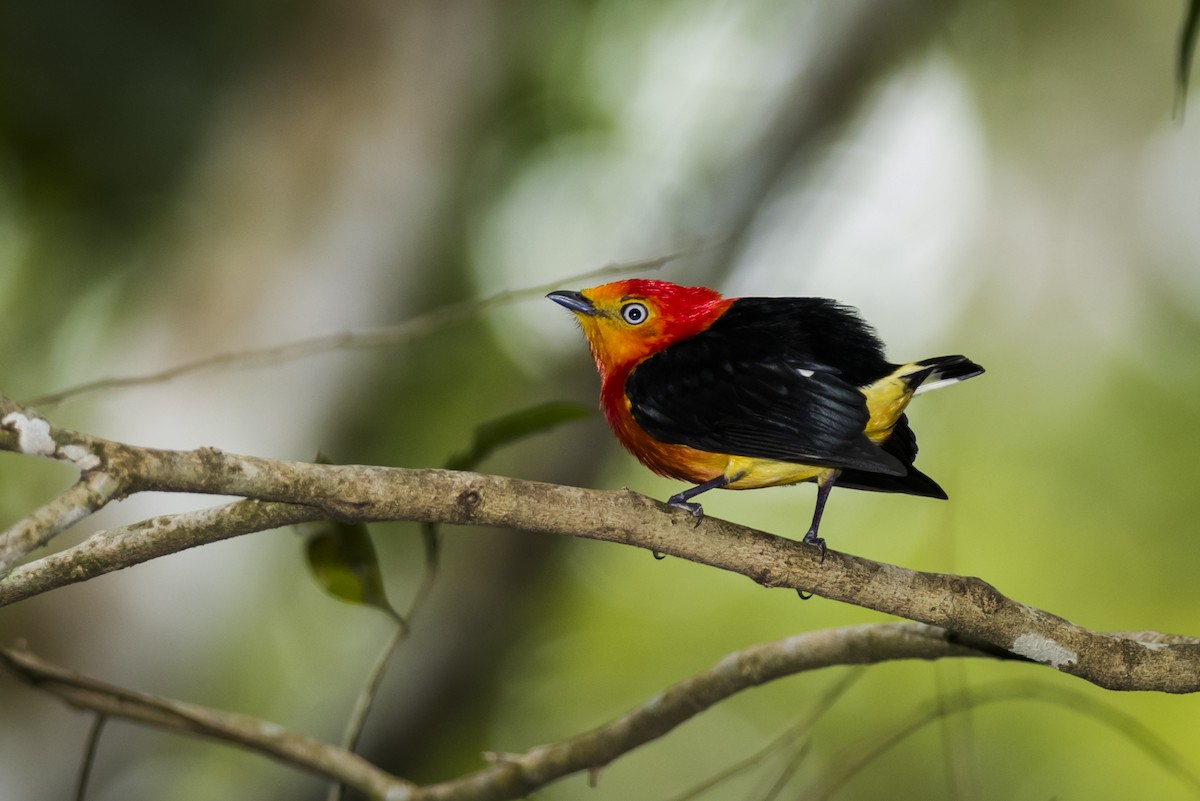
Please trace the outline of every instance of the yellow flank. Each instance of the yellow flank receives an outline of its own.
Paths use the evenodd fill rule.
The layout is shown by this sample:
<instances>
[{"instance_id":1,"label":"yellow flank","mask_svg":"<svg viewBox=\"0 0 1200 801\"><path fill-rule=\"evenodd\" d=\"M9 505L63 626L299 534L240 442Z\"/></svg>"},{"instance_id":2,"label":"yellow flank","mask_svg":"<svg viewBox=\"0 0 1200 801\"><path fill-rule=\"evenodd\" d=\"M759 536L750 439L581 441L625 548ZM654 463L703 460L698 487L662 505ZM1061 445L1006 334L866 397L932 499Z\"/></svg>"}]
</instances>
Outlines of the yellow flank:
<instances>
[{"instance_id":1,"label":"yellow flank","mask_svg":"<svg viewBox=\"0 0 1200 801\"><path fill-rule=\"evenodd\" d=\"M729 456L724 475L728 477L741 476L727 485L727 489L750 489L791 484L822 479L835 473L831 468L776 461L759 458L735 456Z\"/></svg>"},{"instance_id":2,"label":"yellow flank","mask_svg":"<svg viewBox=\"0 0 1200 801\"><path fill-rule=\"evenodd\" d=\"M867 401L867 405L870 416L865 433L872 442L879 444L889 437L893 428L913 397L913 389L903 380L905 376L924 368L916 364L907 364L900 367L890 375L862 389Z\"/></svg>"}]
</instances>

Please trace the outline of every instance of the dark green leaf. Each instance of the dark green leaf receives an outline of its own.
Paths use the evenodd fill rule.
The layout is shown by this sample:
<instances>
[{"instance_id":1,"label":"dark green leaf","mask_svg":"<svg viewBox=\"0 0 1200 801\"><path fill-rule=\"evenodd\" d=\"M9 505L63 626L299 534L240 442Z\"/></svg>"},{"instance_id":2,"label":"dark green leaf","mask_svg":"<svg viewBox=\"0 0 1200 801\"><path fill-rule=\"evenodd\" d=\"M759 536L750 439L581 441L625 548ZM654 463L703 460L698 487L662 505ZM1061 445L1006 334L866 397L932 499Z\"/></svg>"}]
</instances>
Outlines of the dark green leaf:
<instances>
[{"instance_id":1,"label":"dark green leaf","mask_svg":"<svg viewBox=\"0 0 1200 801\"><path fill-rule=\"evenodd\" d=\"M590 408L577 403L553 401L514 412L481 424L475 429L473 441L468 449L453 456L446 464L446 469L465 470L473 469L485 458L498 448L513 442L544 431L564 423L586 418L592 413Z\"/></svg>"},{"instance_id":2,"label":"dark green leaf","mask_svg":"<svg viewBox=\"0 0 1200 801\"><path fill-rule=\"evenodd\" d=\"M1176 97L1176 112L1181 115L1184 109L1197 38L1200 33L1200 0L1190 0L1180 30L1177 52Z\"/></svg>"},{"instance_id":3,"label":"dark green leaf","mask_svg":"<svg viewBox=\"0 0 1200 801\"><path fill-rule=\"evenodd\" d=\"M517 411L479 425L475 430L472 442L469 448L451 457L444 466L448 469L461 470L473 470L479 463L499 447L544 431L564 423L587 418L592 412L590 408L576 403L560 401L552 401ZM421 527L427 567L430 572L437 570L440 552L440 541L437 524L427 523Z\"/></svg>"},{"instance_id":4,"label":"dark green leaf","mask_svg":"<svg viewBox=\"0 0 1200 801\"><path fill-rule=\"evenodd\" d=\"M397 620L402 620L387 599L376 553L366 524L335 522L325 523L308 538L306 550L307 561L318 583L331 595L347 602L376 607Z\"/></svg>"}]
</instances>

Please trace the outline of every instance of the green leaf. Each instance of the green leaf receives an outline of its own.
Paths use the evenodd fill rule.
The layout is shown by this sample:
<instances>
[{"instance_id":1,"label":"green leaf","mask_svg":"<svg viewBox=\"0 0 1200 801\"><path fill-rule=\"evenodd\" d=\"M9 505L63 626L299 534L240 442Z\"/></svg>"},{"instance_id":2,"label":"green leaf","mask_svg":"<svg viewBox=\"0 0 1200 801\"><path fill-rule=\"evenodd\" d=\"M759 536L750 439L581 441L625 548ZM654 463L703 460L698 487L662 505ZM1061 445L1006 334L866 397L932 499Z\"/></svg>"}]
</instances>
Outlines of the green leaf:
<instances>
[{"instance_id":1,"label":"green leaf","mask_svg":"<svg viewBox=\"0 0 1200 801\"><path fill-rule=\"evenodd\" d=\"M1176 64L1176 112L1181 115L1185 106L1189 81L1198 35L1200 35L1200 0L1190 0L1185 16L1180 28Z\"/></svg>"},{"instance_id":2,"label":"green leaf","mask_svg":"<svg viewBox=\"0 0 1200 801\"><path fill-rule=\"evenodd\" d=\"M375 607L402 623L402 618L391 605L386 596L379 564L366 524L331 521L323 525L307 538L306 551L308 564L319 584L331 595L347 602Z\"/></svg>"},{"instance_id":3,"label":"green leaf","mask_svg":"<svg viewBox=\"0 0 1200 801\"><path fill-rule=\"evenodd\" d=\"M561 424L586 418L592 413L590 408L574 402L552 401L511 413L479 425L475 430L473 440L468 449L452 456L445 465L447 469L470 470L497 449L513 442L550 429Z\"/></svg>"}]
</instances>

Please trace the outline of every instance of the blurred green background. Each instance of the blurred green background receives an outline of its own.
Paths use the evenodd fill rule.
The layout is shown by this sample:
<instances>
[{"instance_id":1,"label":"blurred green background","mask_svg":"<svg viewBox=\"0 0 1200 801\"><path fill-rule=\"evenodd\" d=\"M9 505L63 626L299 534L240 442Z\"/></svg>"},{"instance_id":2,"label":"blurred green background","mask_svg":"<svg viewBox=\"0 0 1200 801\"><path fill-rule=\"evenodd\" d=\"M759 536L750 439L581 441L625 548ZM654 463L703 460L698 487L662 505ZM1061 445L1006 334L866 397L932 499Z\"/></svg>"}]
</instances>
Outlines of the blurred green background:
<instances>
[{"instance_id":1,"label":"blurred green background","mask_svg":"<svg viewBox=\"0 0 1200 801\"><path fill-rule=\"evenodd\" d=\"M1181 2L866 0L414 2L104 3L47 0L0 5L0 391L21 400L104 376L145 373L213 354L401 321L446 304L569 277L602 265L709 245L655 274L736 294L824 294L860 307L900 360L962 351L989 368L986 377L920 399L910 413L923 450L918 465L946 486L951 502L835 491L822 528L832 547L917 569L978 574L1012 597L1096 629L1200 633L1197 533L1200 514L1200 97L1184 119L1172 118L1174 57ZM388 770L425 783L481 767L481 751L522 751L602 723L736 649L798 632L885 618L860 609L760 588L743 578L617 546L510 532L447 528L440 577L385 682L361 751ZM542 400L593 401L598 385L581 336L563 310L534 297L397 348L332 354L79 398L47 412L56 422L131 443L309 459L320 449L336 461L435 467L466 446L477 424ZM326 598L309 575L297 532L277 530L185 553L24 602L0 612L0 638L117 684L257 715L333 741L389 629L383 614ZM1042 688L937 720L854 774L837 799L1194 799L1198 784L1154 759L1142 738L1094 719L1099 707L1130 715L1172 746L1191 777L1200 774L1200 698L1113 694L1033 666L976 662L883 665L866 670L811 730L813 742L778 798L800 798L930 705L1020 679ZM847 674L842 668L788 679L735 698L604 770L595 790L575 776L537 794L542 799L668 799L765 746ZM323 798L318 781L234 750L112 722L100 746L89 799ZM61 799L70 793L89 719L8 680L0 680L0 798ZM663 499L682 485L653 477L617 448L598 415L501 451L482 465L487 471L602 488L627 486ZM705 496L707 513L795 537L807 527L814 492L806 487ZM0 454L2 525L16 520L71 481L61 467ZM374 527L390 595L401 609L416 590L423 557L416 526ZM54 545L152 514L204 506L207 499L137 497L114 506ZM761 799L792 766L794 745L704 797ZM1051 704L1040 693L1075 692Z\"/></svg>"}]
</instances>

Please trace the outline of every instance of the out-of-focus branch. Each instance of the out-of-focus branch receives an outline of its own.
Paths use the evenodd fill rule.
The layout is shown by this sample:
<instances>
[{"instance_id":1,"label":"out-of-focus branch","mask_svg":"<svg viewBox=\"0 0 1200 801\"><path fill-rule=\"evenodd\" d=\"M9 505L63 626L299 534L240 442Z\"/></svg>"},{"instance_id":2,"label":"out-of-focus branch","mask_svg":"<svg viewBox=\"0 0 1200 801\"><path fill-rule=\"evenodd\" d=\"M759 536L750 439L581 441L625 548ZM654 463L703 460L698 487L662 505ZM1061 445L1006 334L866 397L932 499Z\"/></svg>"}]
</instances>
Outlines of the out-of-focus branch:
<instances>
[{"instance_id":1,"label":"out-of-focus branch","mask_svg":"<svg viewBox=\"0 0 1200 801\"><path fill-rule=\"evenodd\" d=\"M231 535L316 517L365 522L398 520L494 526L628 544L742 574L765 586L794 588L953 631L958 635L1043 664L1110 689L1200 692L1200 639L1170 635L1124 636L1093 631L1008 598L979 578L913 571L830 550L823 562L814 547L709 517L696 527L693 516L629 491L605 492L467 472L299 463L228 454L211 448L185 452L133 447L57 428L0 397L0 416L46 426L54 446L34 453L61 459L66 451L95 458L95 468L112 474L122 494L148 490L241 496L265 503L232 506L207 512ZM34 563L0 581L0 606L109 570L82 551L69 552ZM156 555L196 544L195 538L165 543L183 530L196 534L196 524L176 518L160 518L157 525L140 524L138 547ZM15 427L0 431L0 449L23 450ZM145 560L137 555L121 557L124 565ZM224 519L235 511L242 516L231 523Z\"/></svg>"},{"instance_id":2,"label":"out-of-focus branch","mask_svg":"<svg viewBox=\"0 0 1200 801\"><path fill-rule=\"evenodd\" d=\"M531 749L524 754L490 755L492 765L478 772L436 785L420 787L385 773L349 751L286 730L275 724L245 716L127 690L75 673L41 659L21 647L0 650L0 664L16 677L79 708L172 731L231 743L316 774L327 776L374 797L397 801L499 801L521 797L563 777L606 766L619 757L663 735L703 711L741 691L790 675L836 665L864 664L895 660L990 656L989 652L962 642L944 630L913 623L867 625L807 633L730 654L708 670L680 682L621 717L575 737Z\"/></svg>"},{"instance_id":3,"label":"out-of-focus branch","mask_svg":"<svg viewBox=\"0 0 1200 801\"><path fill-rule=\"evenodd\" d=\"M26 405L47 408L82 395L166 382L187 375L218 369L241 369L277 365L328 352L399 346L428 334L448 324L470 318L496 307L544 294L563 285L604 276L639 271L646 272L656 270L672 261L704 251L714 245L703 245L695 248L648 259L613 264L559 280L552 284L502 291L481 299L464 301L440 308L399 324L356 331L347 331L270 346L216 354L147 374L106 378L84 383L25 401Z\"/></svg>"},{"instance_id":4,"label":"out-of-focus branch","mask_svg":"<svg viewBox=\"0 0 1200 801\"><path fill-rule=\"evenodd\" d=\"M552 780L578 772L603 768L620 756L663 735L686 720L738 692L791 674L836 665L866 664L905 659L936 659L952 656L991 656L988 652L958 642L945 630L913 623L872 624L811 632L752 647L729 655L708 670L671 686L642 706L591 731L557 743L540 746L521 755L493 755L495 765L480 772L422 790L421 801L495 801L523 796Z\"/></svg>"},{"instance_id":5,"label":"out-of-focus branch","mask_svg":"<svg viewBox=\"0 0 1200 801\"><path fill-rule=\"evenodd\" d=\"M752 151L754 155L741 163L724 191L731 200L731 214L718 223L731 234L717 261L725 262L746 244L750 229L780 183L794 176L796 168L816 163L832 142L838 141L837 132L851 123L880 80L905 59L924 52L929 41L942 30L958 5L958 0L891 0L882 4L873 0L846 0L829 6L821 37L814 45L814 53L797 67L797 74L778 102L776 116Z\"/></svg>"},{"instance_id":6,"label":"out-of-focus branch","mask_svg":"<svg viewBox=\"0 0 1200 801\"><path fill-rule=\"evenodd\" d=\"M112 718L121 718L168 730L232 743L303 770L348 783L373 797L403 799L415 786L387 774L355 754L289 731L278 725L246 716L137 692L98 681L50 663L21 648L0 649L0 662L13 676L78 708L95 711Z\"/></svg>"}]
</instances>

